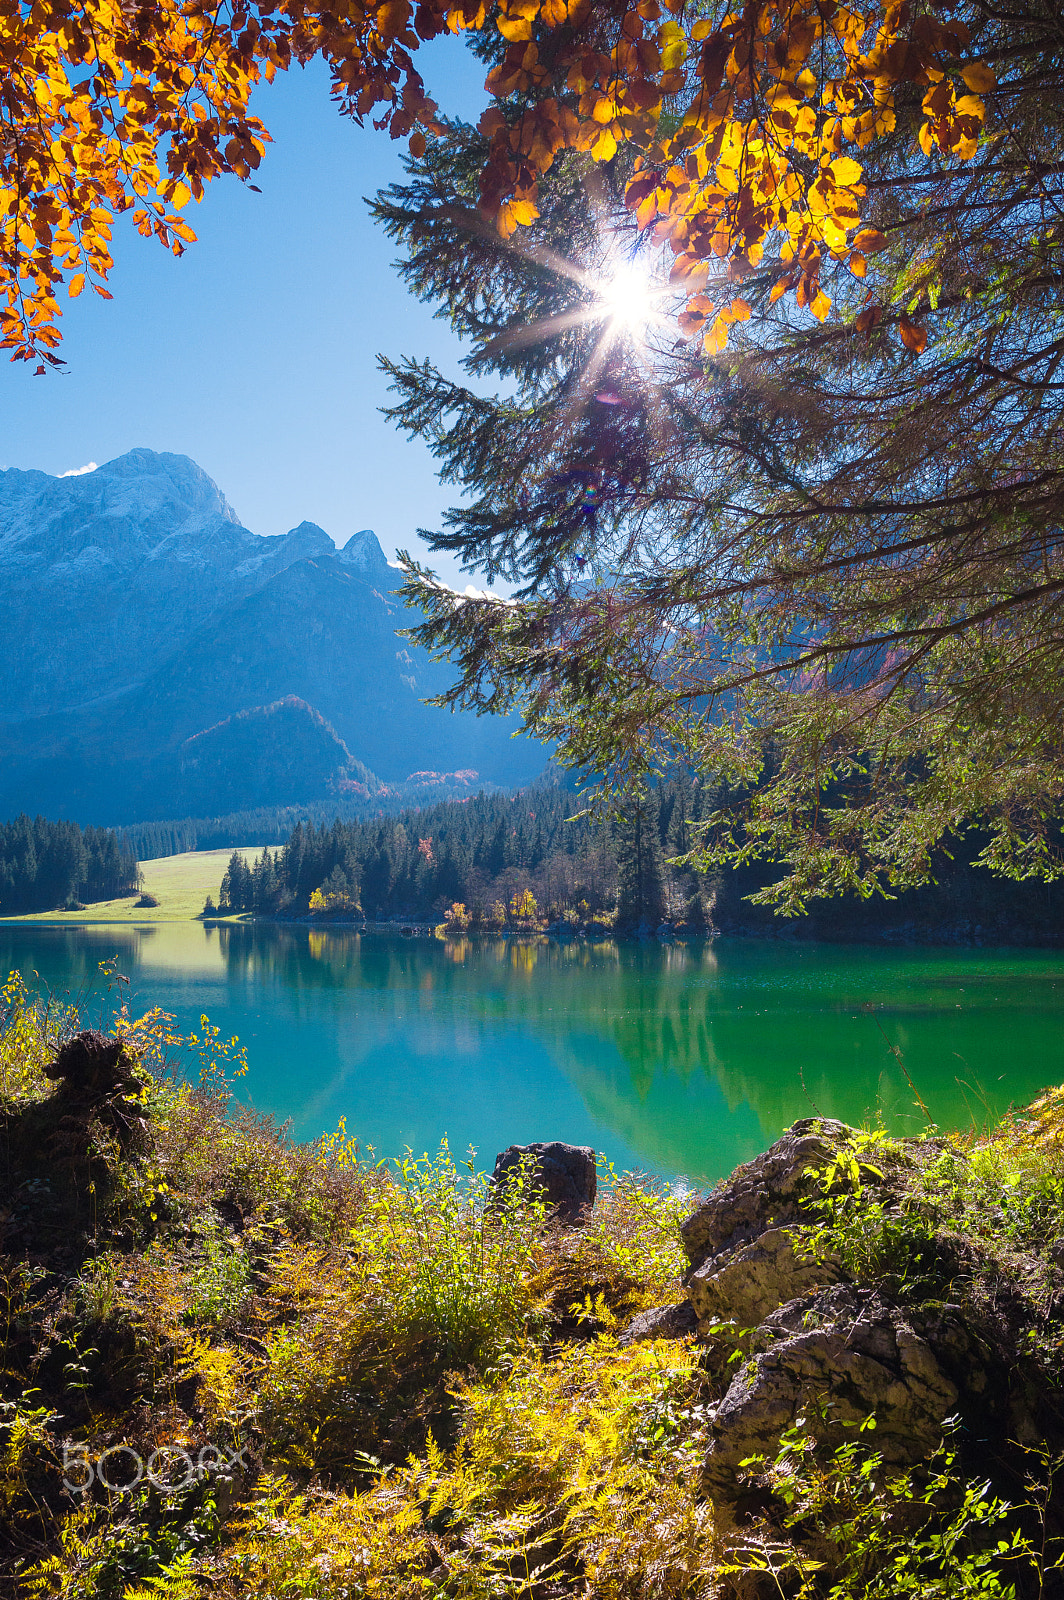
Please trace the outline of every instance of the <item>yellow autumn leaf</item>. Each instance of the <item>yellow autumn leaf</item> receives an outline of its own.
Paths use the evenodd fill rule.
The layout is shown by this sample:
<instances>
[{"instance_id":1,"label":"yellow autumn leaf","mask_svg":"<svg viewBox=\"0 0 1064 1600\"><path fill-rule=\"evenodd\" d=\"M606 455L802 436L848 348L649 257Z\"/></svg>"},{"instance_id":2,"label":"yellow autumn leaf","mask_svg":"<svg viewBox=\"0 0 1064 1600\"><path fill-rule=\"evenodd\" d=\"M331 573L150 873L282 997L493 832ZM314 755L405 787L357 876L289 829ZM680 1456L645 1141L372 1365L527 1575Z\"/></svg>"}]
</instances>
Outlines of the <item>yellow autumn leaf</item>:
<instances>
[{"instance_id":1,"label":"yellow autumn leaf","mask_svg":"<svg viewBox=\"0 0 1064 1600\"><path fill-rule=\"evenodd\" d=\"M839 157L831 163L830 170L837 184L841 187L851 187L859 182L863 175L863 167L855 160L849 157Z\"/></svg>"},{"instance_id":2,"label":"yellow autumn leaf","mask_svg":"<svg viewBox=\"0 0 1064 1600\"><path fill-rule=\"evenodd\" d=\"M71 278L68 291L70 298L77 298L82 292L85 286L85 273L80 273Z\"/></svg>"},{"instance_id":3,"label":"yellow autumn leaf","mask_svg":"<svg viewBox=\"0 0 1064 1600\"><path fill-rule=\"evenodd\" d=\"M616 153L618 147L616 138L609 129L603 131L590 147L590 152L594 160L602 162L611 160Z\"/></svg>"},{"instance_id":4,"label":"yellow autumn leaf","mask_svg":"<svg viewBox=\"0 0 1064 1600\"><path fill-rule=\"evenodd\" d=\"M708 355L715 355L726 347L728 339L728 324L723 314L717 316L712 326L706 333L703 340L703 348Z\"/></svg>"},{"instance_id":5,"label":"yellow autumn leaf","mask_svg":"<svg viewBox=\"0 0 1064 1600\"><path fill-rule=\"evenodd\" d=\"M961 69L961 75L967 87L976 94L984 94L996 87L997 79L993 71L982 62L975 61L964 64Z\"/></svg>"}]
</instances>

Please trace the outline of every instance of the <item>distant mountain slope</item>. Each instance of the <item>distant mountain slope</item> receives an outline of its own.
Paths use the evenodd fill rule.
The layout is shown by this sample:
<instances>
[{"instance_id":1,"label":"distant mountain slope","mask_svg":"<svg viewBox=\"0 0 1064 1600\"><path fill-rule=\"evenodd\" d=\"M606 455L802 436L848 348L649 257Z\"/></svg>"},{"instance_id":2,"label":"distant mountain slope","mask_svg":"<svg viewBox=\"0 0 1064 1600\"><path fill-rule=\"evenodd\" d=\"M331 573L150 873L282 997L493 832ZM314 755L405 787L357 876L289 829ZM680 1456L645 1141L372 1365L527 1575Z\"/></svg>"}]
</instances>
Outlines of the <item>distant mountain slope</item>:
<instances>
[{"instance_id":1,"label":"distant mountain slope","mask_svg":"<svg viewBox=\"0 0 1064 1600\"><path fill-rule=\"evenodd\" d=\"M398 582L371 530L357 532L341 551L319 527L307 521L281 538L263 538L244 528L213 482L187 457L136 450L90 473L60 480L38 472L0 471L0 815L27 808L89 821L125 822L177 814L323 799L345 782L400 781L415 769L474 769L489 783L524 783L543 767L548 752L527 740L513 740L510 721L445 713L420 702L447 684L449 671L394 635L413 619L389 592ZM222 736L216 725L253 713ZM196 762L187 752L212 730Z\"/></svg>"}]
</instances>

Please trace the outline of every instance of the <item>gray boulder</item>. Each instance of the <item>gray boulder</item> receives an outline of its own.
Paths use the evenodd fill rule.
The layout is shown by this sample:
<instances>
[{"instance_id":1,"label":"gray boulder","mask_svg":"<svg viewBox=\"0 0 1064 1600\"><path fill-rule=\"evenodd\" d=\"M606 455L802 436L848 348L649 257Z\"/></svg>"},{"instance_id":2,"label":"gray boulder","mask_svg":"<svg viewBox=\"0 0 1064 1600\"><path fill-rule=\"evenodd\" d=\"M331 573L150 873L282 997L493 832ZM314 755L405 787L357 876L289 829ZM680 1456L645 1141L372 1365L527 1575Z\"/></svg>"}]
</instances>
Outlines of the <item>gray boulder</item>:
<instances>
[{"instance_id":1,"label":"gray boulder","mask_svg":"<svg viewBox=\"0 0 1064 1600\"><path fill-rule=\"evenodd\" d=\"M597 1190L596 1156L593 1149L560 1142L538 1142L523 1146L513 1144L497 1156L491 1182L501 1191L520 1170L524 1162L529 1162L533 1185L543 1196L548 1206L559 1221L575 1225L593 1209Z\"/></svg>"},{"instance_id":2,"label":"gray boulder","mask_svg":"<svg viewBox=\"0 0 1064 1600\"><path fill-rule=\"evenodd\" d=\"M750 1243L706 1260L687 1278L689 1299L703 1332L720 1321L734 1321L740 1328L753 1328L778 1307L813 1290L838 1281L842 1269L833 1257L805 1255L797 1245L801 1231L772 1226Z\"/></svg>"},{"instance_id":3,"label":"gray boulder","mask_svg":"<svg viewBox=\"0 0 1064 1600\"><path fill-rule=\"evenodd\" d=\"M912 1463L929 1455L940 1442L943 1422L958 1403L958 1390L942 1369L930 1345L915 1330L904 1311L883 1301L875 1292L837 1285L783 1306L763 1322L754 1341L760 1348L733 1381L714 1418L707 1461L707 1485L726 1498L734 1493L739 1462L760 1454L773 1458L782 1435L803 1412L808 1433L819 1442L841 1443L854 1432L841 1426L876 1416L873 1446L891 1463Z\"/></svg>"},{"instance_id":4,"label":"gray boulder","mask_svg":"<svg viewBox=\"0 0 1064 1600\"><path fill-rule=\"evenodd\" d=\"M689 1302L685 1301L674 1305L651 1308L637 1315L618 1337L618 1346L626 1347L638 1342L655 1338L679 1339L696 1331L697 1321L694 1309Z\"/></svg>"},{"instance_id":5,"label":"gray boulder","mask_svg":"<svg viewBox=\"0 0 1064 1600\"><path fill-rule=\"evenodd\" d=\"M739 1168L682 1224L683 1247L693 1267L753 1240L774 1224L809 1220L802 1203L814 1192L809 1170L824 1167L854 1130L831 1119L804 1119L795 1123L767 1152Z\"/></svg>"}]
</instances>

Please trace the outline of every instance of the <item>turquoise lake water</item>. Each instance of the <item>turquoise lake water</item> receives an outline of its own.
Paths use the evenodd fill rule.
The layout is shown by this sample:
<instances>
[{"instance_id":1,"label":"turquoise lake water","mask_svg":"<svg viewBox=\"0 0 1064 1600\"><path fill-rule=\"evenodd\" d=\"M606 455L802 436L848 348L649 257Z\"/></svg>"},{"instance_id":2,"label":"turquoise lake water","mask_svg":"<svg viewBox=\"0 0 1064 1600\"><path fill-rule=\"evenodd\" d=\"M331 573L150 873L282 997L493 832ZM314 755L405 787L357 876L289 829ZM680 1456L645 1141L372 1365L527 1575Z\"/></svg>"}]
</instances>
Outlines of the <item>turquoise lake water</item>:
<instances>
[{"instance_id":1,"label":"turquoise lake water","mask_svg":"<svg viewBox=\"0 0 1064 1600\"><path fill-rule=\"evenodd\" d=\"M247 1046L251 1068L238 1093L306 1138L333 1131L342 1115L352 1133L379 1155L434 1151L445 1134L456 1156L474 1145L484 1166L509 1143L556 1139L591 1144L617 1167L712 1181L765 1147L794 1119L816 1113L854 1121L879 1117L894 1131L917 1131L926 1122L890 1046L901 1051L905 1067L940 1127L970 1127L1064 1078L1064 952L900 949L742 941L683 946L404 940L295 926L186 924L131 928L0 925L0 971L16 969L81 1003L86 1020L98 1025L109 1003L97 963L117 956L133 1014L159 1004L187 1030L204 1014Z\"/></svg>"}]
</instances>

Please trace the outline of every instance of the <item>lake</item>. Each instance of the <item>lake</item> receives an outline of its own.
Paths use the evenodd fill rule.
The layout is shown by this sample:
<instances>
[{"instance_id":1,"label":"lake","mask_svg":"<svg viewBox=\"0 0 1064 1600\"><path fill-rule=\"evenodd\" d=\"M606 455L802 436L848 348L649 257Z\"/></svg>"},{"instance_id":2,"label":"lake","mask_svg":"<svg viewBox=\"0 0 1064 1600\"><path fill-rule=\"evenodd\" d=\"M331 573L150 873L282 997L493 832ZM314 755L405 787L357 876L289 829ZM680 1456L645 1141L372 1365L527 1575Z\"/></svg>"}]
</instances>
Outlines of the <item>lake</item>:
<instances>
[{"instance_id":1,"label":"lake","mask_svg":"<svg viewBox=\"0 0 1064 1600\"><path fill-rule=\"evenodd\" d=\"M896 949L733 940L704 945L509 943L503 940L411 940L294 925L57 926L0 924L0 966L77 1000L87 1021L98 1026L111 1003L97 963L116 956L133 1014L161 1004L187 1032L203 1014L247 1046L251 1068L238 1093L306 1138L332 1131L344 1116L350 1132L379 1155L434 1151L445 1134L458 1157L472 1144L485 1166L509 1143L559 1139L593 1145L620 1170L639 1170L698 1183L718 1178L765 1147L794 1119L819 1113L853 1122L880 1116L891 1131L918 1131L926 1122L892 1046L940 1127L970 1127L1064 1079L1064 952Z\"/></svg>"}]
</instances>

